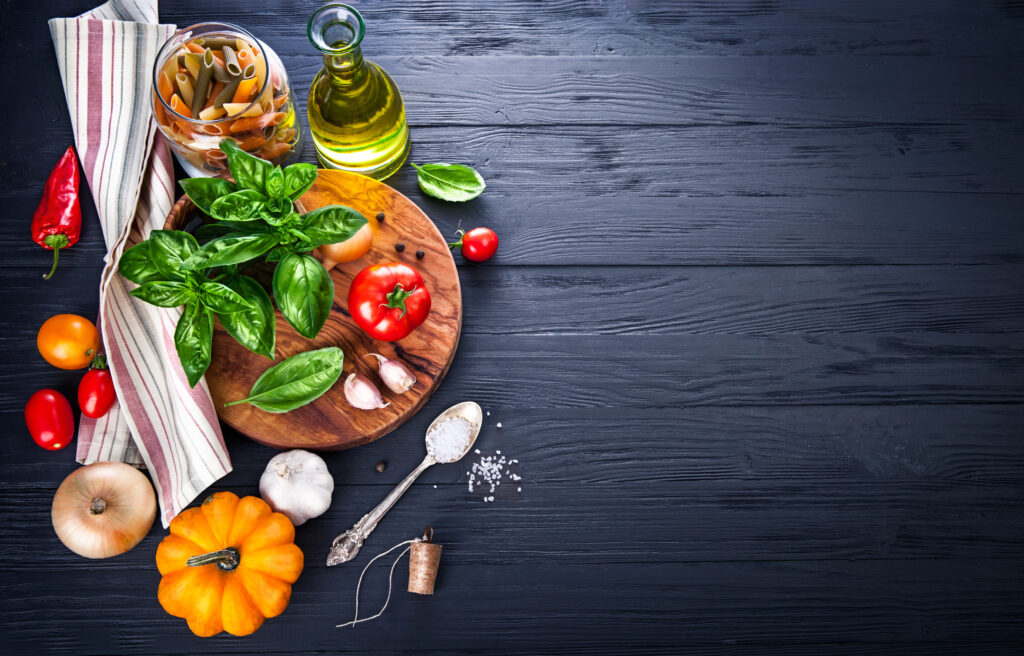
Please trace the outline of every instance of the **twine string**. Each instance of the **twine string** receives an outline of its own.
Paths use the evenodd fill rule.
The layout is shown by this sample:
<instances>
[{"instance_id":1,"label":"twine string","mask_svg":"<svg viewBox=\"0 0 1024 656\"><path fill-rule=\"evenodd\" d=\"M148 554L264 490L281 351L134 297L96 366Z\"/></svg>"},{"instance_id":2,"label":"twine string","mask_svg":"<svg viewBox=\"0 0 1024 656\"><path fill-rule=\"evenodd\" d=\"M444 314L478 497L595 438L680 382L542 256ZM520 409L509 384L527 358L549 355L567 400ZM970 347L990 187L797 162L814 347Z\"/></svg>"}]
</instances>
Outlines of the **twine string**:
<instances>
[{"instance_id":1,"label":"twine string","mask_svg":"<svg viewBox=\"0 0 1024 656\"><path fill-rule=\"evenodd\" d=\"M399 543L395 545L386 551L379 554L369 561L362 571L357 584L355 608L355 616L353 620L342 624L336 625L336 629L354 625L361 622L365 622L381 616L386 609L391 597L393 573L395 568L403 556L410 550L413 543L423 542L425 538L419 537ZM376 560L390 553L403 545L407 546L396 558L393 563L389 572L388 589L388 593L384 605L378 613L370 617L362 618L358 618L359 606L359 595L363 578L370 567Z\"/></svg>"}]
</instances>

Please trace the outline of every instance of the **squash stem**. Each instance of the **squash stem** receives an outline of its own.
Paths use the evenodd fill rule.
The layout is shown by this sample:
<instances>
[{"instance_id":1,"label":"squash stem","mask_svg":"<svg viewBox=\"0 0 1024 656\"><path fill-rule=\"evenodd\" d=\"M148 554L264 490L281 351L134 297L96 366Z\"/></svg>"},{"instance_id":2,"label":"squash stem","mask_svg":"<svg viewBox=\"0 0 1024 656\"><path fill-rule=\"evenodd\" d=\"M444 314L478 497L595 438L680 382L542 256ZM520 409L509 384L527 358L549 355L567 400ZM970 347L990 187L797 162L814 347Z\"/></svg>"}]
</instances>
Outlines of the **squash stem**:
<instances>
[{"instance_id":1,"label":"squash stem","mask_svg":"<svg viewBox=\"0 0 1024 656\"><path fill-rule=\"evenodd\" d=\"M194 567L215 563L219 568L225 571L231 571L238 567L240 560L240 556L238 550L230 546L229 548L217 551L191 557L186 562L187 566Z\"/></svg>"}]
</instances>

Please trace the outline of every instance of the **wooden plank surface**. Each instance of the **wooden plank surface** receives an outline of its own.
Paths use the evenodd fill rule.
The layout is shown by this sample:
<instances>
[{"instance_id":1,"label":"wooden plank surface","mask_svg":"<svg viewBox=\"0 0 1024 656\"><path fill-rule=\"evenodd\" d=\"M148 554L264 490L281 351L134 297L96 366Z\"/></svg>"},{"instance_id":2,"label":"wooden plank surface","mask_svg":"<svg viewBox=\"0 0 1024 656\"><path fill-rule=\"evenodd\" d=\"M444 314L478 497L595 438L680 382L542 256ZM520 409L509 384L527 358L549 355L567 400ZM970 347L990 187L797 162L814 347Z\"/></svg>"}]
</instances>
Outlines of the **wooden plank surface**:
<instances>
[{"instance_id":1,"label":"wooden plank surface","mask_svg":"<svg viewBox=\"0 0 1024 656\"><path fill-rule=\"evenodd\" d=\"M297 531L308 565L287 611L249 639L199 639L158 607L153 552L165 532L156 527L134 551L109 561L85 562L62 547L49 526L49 504L57 484L75 467L69 452L46 453L29 444L20 413L30 391L48 385L73 396L79 374L48 367L35 352L33 335L44 318L62 311L94 316L103 248L91 199L83 198L86 228L50 283L38 279L49 263L25 233L42 181L72 137L45 19L83 12L99 0L0 5L0 57L20 100L6 104L6 149L0 159L5 329L0 335L0 411L9 444L0 466L0 633L6 654L474 654L1017 654L1024 648L1024 440L1024 226L1022 222L1024 9L1016 2L612 1L359 3L367 18L366 54L392 72L407 101L415 161L464 161L482 170L489 189L469 205L452 205L424 197L407 168L388 182L422 206L444 235L480 223L500 233L500 254L487 264L460 266L465 330L453 370L423 411L385 440L325 457L338 485L330 511ZM441 409L471 397L491 413L477 446L518 459L523 481L497 490L492 504L467 489L463 465L431 468L378 528L355 563L338 569L321 565L331 539L379 500L422 456L423 429ZM384 618L353 630L332 628L351 617L356 578L369 556L417 533L428 523L445 546L437 594L428 599L397 591ZM182 25L218 18L249 28L282 55L302 114L319 58L305 39L305 9L269 2L163 2L161 18ZM235 470L210 489L252 494L272 450L226 431ZM386 566L369 573L362 609L383 604Z\"/></svg>"}]
</instances>

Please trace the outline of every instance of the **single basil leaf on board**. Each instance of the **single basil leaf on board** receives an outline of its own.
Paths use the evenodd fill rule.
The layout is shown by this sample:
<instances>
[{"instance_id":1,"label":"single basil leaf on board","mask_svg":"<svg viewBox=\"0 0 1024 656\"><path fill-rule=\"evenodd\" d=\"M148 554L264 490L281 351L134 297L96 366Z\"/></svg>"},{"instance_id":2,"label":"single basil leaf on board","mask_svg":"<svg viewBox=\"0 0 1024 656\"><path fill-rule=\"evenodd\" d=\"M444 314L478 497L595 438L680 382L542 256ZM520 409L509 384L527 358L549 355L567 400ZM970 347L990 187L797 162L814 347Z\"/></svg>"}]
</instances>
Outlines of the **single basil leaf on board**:
<instances>
[{"instance_id":1,"label":"single basil leaf on board","mask_svg":"<svg viewBox=\"0 0 1024 656\"><path fill-rule=\"evenodd\" d=\"M315 165L306 163L297 163L284 168L285 190L291 200L294 201L300 197L310 188L317 178L318 173Z\"/></svg>"},{"instance_id":2,"label":"single basil leaf on board","mask_svg":"<svg viewBox=\"0 0 1024 656\"><path fill-rule=\"evenodd\" d=\"M190 273L183 268L183 262L199 250L199 244L191 234L176 230L153 230L149 236L151 261L160 272L166 280L183 281L191 277Z\"/></svg>"},{"instance_id":3,"label":"single basil leaf on board","mask_svg":"<svg viewBox=\"0 0 1024 656\"><path fill-rule=\"evenodd\" d=\"M275 350L275 315L270 296L260 283L251 277L245 275L226 280L224 284L249 302L252 308L235 313L219 315L220 320L226 331L238 342L255 353L273 359Z\"/></svg>"},{"instance_id":4,"label":"single basil leaf on board","mask_svg":"<svg viewBox=\"0 0 1024 656\"><path fill-rule=\"evenodd\" d=\"M181 306L195 296L195 292L189 284L183 282L165 281L146 282L130 292L131 295L155 306L168 308Z\"/></svg>"},{"instance_id":5,"label":"single basil leaf on board","mask_svg":"<svg viewBox=\"0 0 1024 656\"><path fill-rule=\"evenodd\" d=\"M273 276L273 291L276 302L283 315L300 334L308 338L314 338L319 332L329 315L334 299L334 288L332 279L321 263L311 256L306 254L289 253L278 263Z\"/></svg>"},{"instance_id":6,"label":"single basil leaf on board","mask_svg":"<svg viewBox=\"0 0 1024 656\"><path fill-rule=\"evenodd\" d=\"M240 149L237 143L230 139L223 139L220 144L221 150L225 152L230 172L238 185L243 188L264 192L265 188L266 177L274 167L270 162L256 157Z\"/></svg>"},{"instance_id":7,"label":"single basil leaf on board","mask_svg":"<svg viewBox=\"0 0 1024 656\"><path fill-rule=\"evenodd\" d=\"M176 349L190 387L194 387L202 377L209 365L212 357L213 313L196 299L187 303L183 313L178 322L174 337Z\"/></svg>"},{"instance_id":8,"label":"single basil leaf on board","mask_svg":"<svg viewBox=\"0 0 1024 656\"><path fill-rule=\"evenodd\" d=\"M139 284L164 279L163 274L157 269L150 256L150 241L144 241L124 251L119 259L118 266L119 273L126 279Z\"/></svg>"},{"instance_id":9,"label":"single basil leaf on board","mask_svg":"<svg viewBox=\"0 0 1024 656\"><path fill-rule=\"evenodd\" d=\"M455 202L464 202L477 197L483 192L486 186L482 177L473 169L465 165L444 163L428 164L421 166L411 163L416 170L419 185L424 192L439 199Z\"/></svg>"},{"instance_id":10,"label":"single basil leaf on board","mask_svg":"<svg viewBox=\"0 0 1024 656\"><path fill-rule=\"evenodd\" d=\"M252 309L253 305L232 289L221 283L209 281L202 284L200 288L200 299L204 305L218 314L226 315Z\"/></svg>"},{"instance_id":11,"label":"single basil leaf on board","mask_svg":"<svg viewBox=\"0 0 1024 656\"><path fill-rule=\"evenodd\" d=\"M216 267L247 262L258 257L275 246L278 242L278 237L270 233L259 232L248 234L223 236L214 239L204 245L183 263L184 268L190 270Z\"/></svg>"},{"instance_id":12,"label":"single basil leaf on board","mask_svg":"<svg viewBox=\"0 0 1024 656\"><path fill-rule=\"evenodd\" d=\"M267 412L276 413L287 412L303 406L318 398L334 385L342 373L343 353L339 347L329 347L321 349L297 354L271 367L260 376L254 384L247 398L226 403L225 407L247 402Z\"/></svg>"},{"instance_id":13,"label":"single basil leaf on board","mask_svg":"<svg viewBox=\"0 0 1024 656\"><path fill-rule=\"evenodd\" d=\"M210 216L210 208L213 202L219 198L237 191L235 185L227 180L220 178L190 178L181 180L179 182L186 194L199 209L206 214Z\"/></svg>"},{"instance_id":14,"label":"single basil leaf on board","mask_svg":"<svg viewBox=\"0 0 1024 656\"><path fill-rule=\"evenodd\" d=\"M261 192L249 189L245 189L223 196L212 203L209 213L213 218L223 221L236 222L246 222L260 219L260 210L265 206L266 198Z\"/></svg>"},{"instance_id":15,"label":"single basil leaf on board","mask_svg":"<svg viewBox=\"0 0 1024 656\"><path fill-rule=\"evenodd\" d=\"M349 207L342 205L327 205L305 214L302 218L299 228L314 247L346 241L367 223L366 218L359 212Z\"/></svg>"},{"instance_id":16,"label":"single basil leaf on board","mask_svg":"<svg viewBox=\"0 0 1024 656\"><path fill-rule=\"evenodd\" d=\"M271 198L277 198L283 196L285 191L285 179L283 171L279 167L275 167L266 175L265 185L266 195Z\"/></svg>"}]
</instances>

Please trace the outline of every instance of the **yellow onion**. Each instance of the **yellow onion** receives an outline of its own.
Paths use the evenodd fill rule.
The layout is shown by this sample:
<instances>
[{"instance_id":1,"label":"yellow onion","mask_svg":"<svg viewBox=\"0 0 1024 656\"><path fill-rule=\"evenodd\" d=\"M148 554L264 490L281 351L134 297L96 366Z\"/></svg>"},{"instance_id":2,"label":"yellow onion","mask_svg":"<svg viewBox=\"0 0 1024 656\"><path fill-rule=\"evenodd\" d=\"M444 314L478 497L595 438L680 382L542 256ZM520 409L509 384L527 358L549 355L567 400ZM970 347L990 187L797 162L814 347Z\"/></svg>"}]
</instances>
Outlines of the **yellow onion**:
<instances>
[{"instance_id":1,"label":"yellow onion","mask_svg":"<svg viewBox=\"0 0 1024 656\"><path fill-rule=\"evenodd\" d=\"M56 491L51 508L51 517L54 529L61 542L74 552L88 558L106 558L126 552L138 544L148 532L155 520L157 507L153 488L147 476L130 465L117 462L100 462L79 468L66 477Z\"/></svg>"},{"instance_id":2,"label":"yellow onion","mask_svg":"<svg viewBox=\"0 0 1024 656\"><path fill-rule=\"evenodd\" d=\"M372 215L367 217L368 223L362 227L352 236L344 241L319 247L315 252L320 256L324 267L329 270L339 263L351 262L365 255L372 247L374 238L379 228L378 220Z\"/></svg>"}]
</instances>

